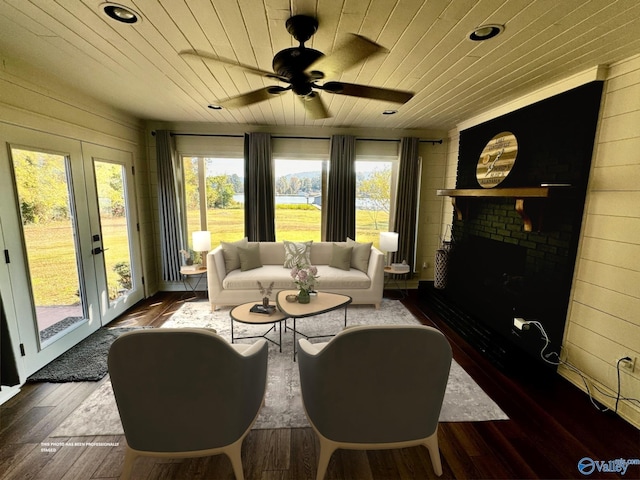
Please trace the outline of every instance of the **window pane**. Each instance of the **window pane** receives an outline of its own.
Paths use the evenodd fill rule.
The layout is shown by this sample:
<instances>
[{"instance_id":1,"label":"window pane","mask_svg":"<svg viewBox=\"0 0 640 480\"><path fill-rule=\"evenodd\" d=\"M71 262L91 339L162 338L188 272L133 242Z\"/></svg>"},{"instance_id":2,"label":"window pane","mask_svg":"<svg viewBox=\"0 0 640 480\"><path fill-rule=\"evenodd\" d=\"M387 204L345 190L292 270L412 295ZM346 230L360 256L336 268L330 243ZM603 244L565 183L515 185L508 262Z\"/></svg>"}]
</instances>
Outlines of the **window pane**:
<instances>
[{"instance_id":1,"label":"window pane","mask_svg":"<svg viewBox=\"0 0 640 480\"><path fill-rule=\"evenodd\" d=\"M389 231L390 214L392 202L392 183L394 162L388 161L356 161L356 173L357 177L356 190L356 240L360 242L373 242L374 246L379 247L379 232Z\"/></svg>"},{"instance_id":2,"label":"window pane","mask_svg":"<svg viewBox=\"0 0 640 480\"><path fill-rule=\"evenodd\" d=\"M185 204L187 227L187 242L191 249L193 231L206 230L211 232L212 245L217 245L221 241L234 241L244 237L244 160L239 158L193 157L183 157L184 178L185 186ZM194 252L196 262L200 261L199 252Z\"/></svg>"},{"instance_id":3,"label":"window pane","mask_svg":"<svg viewBox=\"0 0 640 480\"><path fill-rule=\"evenodd\" d=\"M324 161L318 160L291 160L275 159L275 215L276 241L306 241L310 240L321 241L322 174Z\"/></svg>"},{"instance_id":4,"label":"window pane","mask_svg":"<svg viewBox=\"0 0 640 480\"><path fill-rule=\"evenodd\" d=\"M206 184L207 227L203 229L212 231L212 245L216 245L221 241L235 241L244 237L244 160L235 158L205 158Z\"/></svg>"},{"instance_id":5,"label":"window pane","mask_svg":"<svg viewBox=\"0 0 640 480\"><path fill-rule=\"evenodd\" d=\"M199 175L198 169L199 157L183 157L184 190L185 200L185 212L186 218L188 243L191 244L191 232L200 230L201 221L200 208L200 198Z\"/></svg>"}]
</instances>

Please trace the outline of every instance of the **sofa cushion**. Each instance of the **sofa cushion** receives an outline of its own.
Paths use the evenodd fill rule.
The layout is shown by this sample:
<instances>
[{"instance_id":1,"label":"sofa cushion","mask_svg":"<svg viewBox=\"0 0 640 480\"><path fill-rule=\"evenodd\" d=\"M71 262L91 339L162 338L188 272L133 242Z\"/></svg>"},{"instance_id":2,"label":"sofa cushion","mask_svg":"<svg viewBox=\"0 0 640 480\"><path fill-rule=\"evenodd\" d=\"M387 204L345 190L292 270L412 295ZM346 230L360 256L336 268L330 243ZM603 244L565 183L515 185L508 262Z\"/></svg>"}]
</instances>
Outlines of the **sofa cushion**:
<instances>
[{"instance_id":1,"label":"sofa cushion","mask_svg":"<svg viewBox=\"0 0 640 480\"><path fill-rule=\"evenodd\" d=\"M324 291L347 290L343 293L349 295L348 289L368 289L371 285L371 280L368 275L355 269L342 270L326 265L318 265L318 279L315 288L320 291Z\"/></svg>"},{"instance_id":2,"label":"sofa cushion","mask_svg":"<svg viewBox=\"0 0 640 480\"><path fill-rule=\"evenodd\" d=\"M224 289L234 290L243 289L255 289L256 293L256 299L260 298L257 281L264 285L273 282L273 292L284 289L295 289L296 287L290 274L289 270L283 268L282 265L269 265L265 264L260 268L243 272L239 269L231 272L223 279L222 283Z\"/></svg>"},{"instance_id":3,"label":"sofa cushion","mask_svg":"<svg viewBox=\"0 0 640 480\"><path fill-rule=\"evenodd\" d=\"M285 254L284 267L287 268L292 268L296 266L306 266L311 265L311 246L314 241L302 242L293 242L284 240L284 247Z\"/></svg>"},{"instance_id":4,"label":"sofa cushion","mask_svg":"<svg viewBox=\"0 0 640 480\"><path fill-rule=\"evenodd\" d=\"M255 299L257 300L261 297L259 292L258 283L267 284L273 282L273 293L285 289L297 289L288 269L283 269L281 265L263 265L263 267L243 272L239 269L230 272L222 281L223 288L229 290L250 290L255 289ZM320 291L327 291L345 289L368 289L371 285L371 279L365 274L355 269L342 270L326 265L318 265L318 273L319 277L315 288Z\"/></svg>"},{"instance_id":5,"label":"sofa cushion","mask_svg":"<svg viewBox=\"0 0 640 480\"><path fill-rule=\"evenodd\" d=\"M350 238L347 238L346 246L350 246L353 248L352 253L351 262L350 266L363 272L366 273L368 272L368 267L370 255L372 244L372 242L366 243L360 243L355 241Z\"/></svg>"},{"instance_id":6,"label":"sofa cushion","mask_svg":"<svg viewBox=\"0 0 640 480\"><path fill-rule=\"evenodd\" d=\"M347 247L346 245L342 245L334 243L332 249L332 256L330 261L329 266L343 270L349 270L351 267L352 247Z\"/></svg>"},{"instance_id":7,"label":"sofa cushion","mask_svg":"<svg viewBox=\"0 0 640 480\"><path fill-rule=\"evenodd\" d=\"M245 248L238 246L237 249L240 261L240 268L242 272L262 267L261 259L260 254L260 244L252 244Z\"/></svg>"},{"instance_id":8,"label":"sofa cushion","mask_svg":"<svg viewBox=\"0 0 640 480\"><path fill-rule=\"evenodd\" d=\"M221 241L220 244L222 249L225 262L225 268L227 273L233 270L240 268L240 260L237 249L238 246L245 248L248 246L248 238L246 237L242 239L235 242L225 242Z\"/></svg>"}]
</instances>

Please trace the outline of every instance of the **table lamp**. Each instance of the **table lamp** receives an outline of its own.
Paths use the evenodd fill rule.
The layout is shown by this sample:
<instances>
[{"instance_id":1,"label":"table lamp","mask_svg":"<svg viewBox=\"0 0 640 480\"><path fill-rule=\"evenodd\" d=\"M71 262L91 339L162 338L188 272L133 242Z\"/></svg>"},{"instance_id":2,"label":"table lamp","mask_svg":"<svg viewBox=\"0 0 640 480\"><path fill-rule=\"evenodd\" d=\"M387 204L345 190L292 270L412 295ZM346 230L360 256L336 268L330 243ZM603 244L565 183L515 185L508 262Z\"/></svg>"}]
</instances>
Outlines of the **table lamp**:
<instances>
[{"instance_id":1,"label":"table lamp","mask_svg":"<svg viewBox=\"0 0 640 480\"><path fill-rule=\"evenodd\" d=\"M201 253L201 262L203 266L206 265L206 256L211 248L211 235L209 231L194 231L192 234L193 250Z\"/></svg>"},{"instance_id":2,"label":"table lamp","mask_svg":"<svg viewBox=\"0 0 640 480\"><path fill-rule=\"evenodd\" d=\"M390 253L398 251L398 233L394 232L380 232L380 250L387 252L387 266L391 266L390 265L391 258Z\"/></svg>"}]
</instances>

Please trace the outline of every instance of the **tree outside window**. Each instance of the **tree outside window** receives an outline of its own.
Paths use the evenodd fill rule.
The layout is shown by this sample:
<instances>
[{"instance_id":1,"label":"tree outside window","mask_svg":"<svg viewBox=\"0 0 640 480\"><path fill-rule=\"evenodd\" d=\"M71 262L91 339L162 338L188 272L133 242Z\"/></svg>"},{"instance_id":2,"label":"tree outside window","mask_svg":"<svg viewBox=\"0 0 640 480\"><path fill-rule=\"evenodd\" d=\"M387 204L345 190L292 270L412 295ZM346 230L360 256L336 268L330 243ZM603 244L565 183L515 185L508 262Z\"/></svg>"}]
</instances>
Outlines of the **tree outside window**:
<instances>
[{"instance_id":1,"label":"tree outside window","mask_svg":"<svg viewBox=\"0 0 640 480\"><path fill-rule=\"evenodd\" d=\"M379 232L389 231L394 194L395 171L397 162L385 161L358 161L356 163L357 182L356 187L356 240L362 242L372 242L377 247L379 242Z\"/></svg>"},{"instance_id":2,"label":"tree outside window","mask_svg":"<svg viewBox=\"0 0 640 480\"><path fill-rule=\"evenodd\" d=\"M244 160L240 158L224 158L183 156L184 200L184 206L186 222L186 242L190 245L192 231L207 230L212 233L212 245L216 245L221 241L234 241L244 237Z\"/></svg>"}]
</instances>

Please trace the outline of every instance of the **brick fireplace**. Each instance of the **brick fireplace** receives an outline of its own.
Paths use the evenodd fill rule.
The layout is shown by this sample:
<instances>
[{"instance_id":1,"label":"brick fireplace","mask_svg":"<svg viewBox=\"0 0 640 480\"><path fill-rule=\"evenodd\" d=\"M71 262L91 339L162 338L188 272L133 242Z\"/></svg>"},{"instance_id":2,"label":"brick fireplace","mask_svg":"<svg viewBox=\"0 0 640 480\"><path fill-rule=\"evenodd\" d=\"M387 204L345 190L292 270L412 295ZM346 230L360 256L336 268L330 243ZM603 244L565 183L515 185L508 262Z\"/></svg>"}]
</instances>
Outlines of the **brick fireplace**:
<instances>
[{"instance_id":1,"label":"brick fireplace","mask_svg":"<svg viewBox=\"0 0 640 480\"><path fill-rule=\"evenodd\" d=\"M554 369L540 359L540 351L544 343L538 330L521 332L513 328L513 316L541 322L551 341L550 350L558 352L562 342L582 220L583 209L602 91L602 82L593 82L461 132L456 189L443 192L456 200L457 213L452 222L452 247L449 253L448 282L445 289L437 290L427 284L421 286L426 301L436 308L447 322L498 365L507 368L524 360ZM513 132L518 142L518 154L510 174L486 196L476 177L478 159L488 141L498 133ZM551 185L554 190L537 198L518 198L527 188ZM533 225L528 232L525 223L529 216Z\"/></svg>"}]
</instances>

